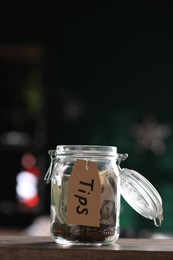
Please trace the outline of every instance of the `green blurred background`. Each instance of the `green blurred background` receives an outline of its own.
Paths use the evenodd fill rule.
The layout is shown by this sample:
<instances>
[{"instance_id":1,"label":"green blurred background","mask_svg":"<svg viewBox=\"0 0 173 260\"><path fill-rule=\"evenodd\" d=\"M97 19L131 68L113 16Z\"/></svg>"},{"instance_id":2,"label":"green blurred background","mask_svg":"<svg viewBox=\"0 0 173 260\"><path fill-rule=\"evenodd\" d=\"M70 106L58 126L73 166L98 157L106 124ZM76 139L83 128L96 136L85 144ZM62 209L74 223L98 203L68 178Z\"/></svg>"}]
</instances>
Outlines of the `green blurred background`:
<instances>
[{"instance_id":1,"label":"green blurred background","mask_svg":"<svg viewBox=\"0 0 173 260\"><path fill-rule=\"evenodd\" d=\"M71 2L59 1L56 5L49 2L40 4L37 2L19 5L15 3L2 6L0 18L1 35L0 40L0 87L1 91L0 100L0 155L1 161L0 218L2 227L12 227L26 228L36 217L49 214L50 193L50 187L45 185L43 178L49 164L48 149L54 149L59 144L88 144L117 146L119 153L128 153L129 157L121 166L137 170L150 180L159 192L163 200L164 214L164 221L161 228L155 228L153 222L143 218L138 214L122 199L121 222L122 236L146 236L152 233L172 235L173 231L173 132L173 116L172 95L173 73L173 42L172 38L173 20L171 1L144 1L118 4L114 1L96 2ZM33 208L22 210L19 202L16 198L16 176L22 170L21 161L22 156L29 153L35 157L36 165L40 172L38 192L40 196L40 202Z\"/></svg>"}]
</instances>

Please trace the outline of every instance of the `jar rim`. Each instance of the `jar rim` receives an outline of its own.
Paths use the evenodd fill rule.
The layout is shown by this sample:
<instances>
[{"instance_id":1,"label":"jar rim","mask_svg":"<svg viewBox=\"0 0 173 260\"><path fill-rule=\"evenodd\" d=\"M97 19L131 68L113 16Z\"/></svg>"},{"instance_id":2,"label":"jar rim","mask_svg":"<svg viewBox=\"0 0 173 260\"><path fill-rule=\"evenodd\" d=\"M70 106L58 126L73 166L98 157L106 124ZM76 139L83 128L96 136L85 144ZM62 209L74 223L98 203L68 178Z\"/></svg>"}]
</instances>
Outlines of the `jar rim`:
<instances>
[{"instance_id":1,"label":"jar rim","mask_svg":"<svg viewBox=\"0 0 173 260\"><path fill-rule=\"evenodd\" d=\"M96 145L57 145L55 151L57 155L66 155L73 154L75 155L81 153L86 155L107 156L105 155L110 156L117 157L117 148L116 146L112 146Z\"/></svg>"}]
</instances>

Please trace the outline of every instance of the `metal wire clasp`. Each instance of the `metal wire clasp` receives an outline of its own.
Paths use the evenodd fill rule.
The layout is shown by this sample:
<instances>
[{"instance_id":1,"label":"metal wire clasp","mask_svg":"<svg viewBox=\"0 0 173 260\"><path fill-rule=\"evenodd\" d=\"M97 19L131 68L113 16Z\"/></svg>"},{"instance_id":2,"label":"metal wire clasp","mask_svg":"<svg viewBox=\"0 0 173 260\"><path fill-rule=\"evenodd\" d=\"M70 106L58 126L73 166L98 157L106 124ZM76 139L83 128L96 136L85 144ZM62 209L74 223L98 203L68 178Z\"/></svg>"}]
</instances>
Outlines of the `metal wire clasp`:
<instances>
[{"instance_id":1,"label":"metal wire clasp","mask_svg":"<svg viewBox=\"0 0 173 260\"><path fill-rule=\"evenodd\" d=\"M120 163L128 158L128 154L126 153L124 154L118 154L117 163L119 169L121 170Z\"/></svg>"},{"instance_id":2,"label":"metal wire clasp","mask_svg":"<svg viewBox=\"0 0 173 260\"><path fill-rule=\"evenodd\" d=\"M44 179L48 185L48 183L49 183L51 179L53 174L53 170L56 162L57 164L60 160L60 159L56 157L56 150L51 150L47 152L49 153L47 154L49 154L51 159L49 168L48 169L45 175Z\"/></svg>"}]
</instances>

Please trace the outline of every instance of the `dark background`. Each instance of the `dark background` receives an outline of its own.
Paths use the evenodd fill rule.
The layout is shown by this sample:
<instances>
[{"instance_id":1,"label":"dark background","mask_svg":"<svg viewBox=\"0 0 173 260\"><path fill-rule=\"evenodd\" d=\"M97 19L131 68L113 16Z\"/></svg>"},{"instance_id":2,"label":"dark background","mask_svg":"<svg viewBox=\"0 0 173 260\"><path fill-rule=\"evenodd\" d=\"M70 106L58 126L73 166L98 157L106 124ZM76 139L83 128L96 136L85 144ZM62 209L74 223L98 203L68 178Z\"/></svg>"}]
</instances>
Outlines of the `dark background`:
<instances>
[{"instance_id":1,"label":"dark background","mask_svg":"<svg viewBox=\"0 0 173 260\"><path fill-rule=\"evenodd\" d=\"M0 196L2 209L0 213L1 226L14 227L26 227L39 215L49 214L49 187L44 184L43 178L49 164L48 149L54 149L59 144L92 144L117 146L120 153L128 153L129 157L123 166L137 170L150 180L159 191L163 199L165 221L160 229L155 229L152 223L136 213L122 200L121 229L140 230L173 234L172 218L173 214L172 200L173 196L173 140L172 136L173 116L172 95L173 73L173 42L172 38L173 21L171 1L146 1L118 4L113 1L69 3L64 1L54 4L48 3L29 2L18 5L14 2L1 7L0 12L0 141L1 181ZM15 193L16 175L21 169L21 156L29 151L36 156L38 167L41 173L40 185L41 201L39 207L31 212L23 214L17 207ZM144 136L138 136L135 125L140 125L145 131L145 118L150 115L156 119L156 128L154 128L154 137L150 137L148 146L139 146L140 142L149 132L144 132ZM16 131L21 137L24 133L24 142L10 143L5 140L7 133ZM159 143L154 149L151 145L153 139L165 146L160 150ZM164 131L165 125L167 130L166 135Z\"/></svg>"}]
</instances>

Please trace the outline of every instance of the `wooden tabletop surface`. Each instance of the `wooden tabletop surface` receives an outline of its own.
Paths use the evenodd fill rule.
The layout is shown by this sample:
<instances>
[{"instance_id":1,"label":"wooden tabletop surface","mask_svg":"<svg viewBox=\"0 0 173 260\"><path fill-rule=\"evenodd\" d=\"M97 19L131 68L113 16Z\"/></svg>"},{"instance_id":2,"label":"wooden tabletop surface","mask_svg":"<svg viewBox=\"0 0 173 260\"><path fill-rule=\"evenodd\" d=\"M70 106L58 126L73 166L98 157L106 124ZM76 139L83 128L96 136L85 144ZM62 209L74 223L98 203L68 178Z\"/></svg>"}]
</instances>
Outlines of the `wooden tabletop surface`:
<instances>
[{"instance_id":1,"label":"wooden tabletop surface","mask_svg":"<svg viewBox=\"0 0 173 260\"><path fill-rule=\"evenodd\" d=\"M160 259L165 260L169 259L173 259L173 239L126 239L120 238L115 244L107 246L95 247L58 246L50 237L20 236L8 236L4 235L0 237L0 260L22 260L29 259L33 260L38 259L64 259L83 259L108 259L106 260L115 259L126 259L131 260L135 259L139 260L144 259L151 259L155 260Z\"/></svg>"}]
</instances>

